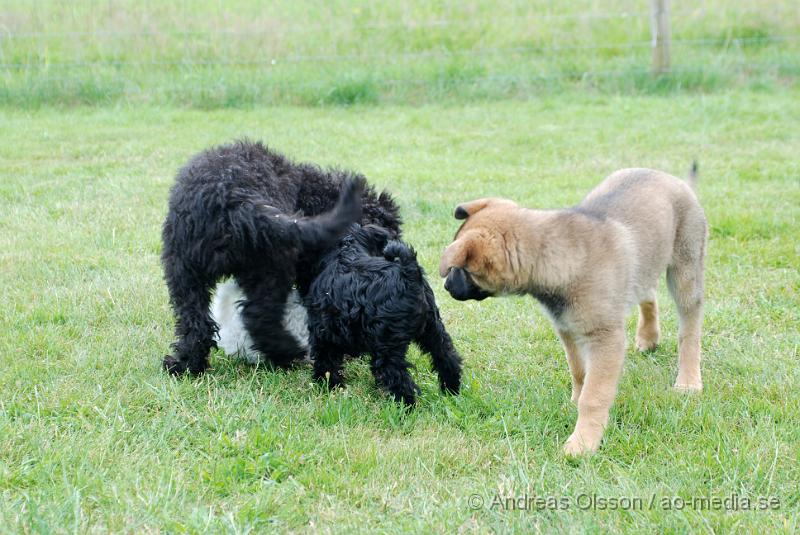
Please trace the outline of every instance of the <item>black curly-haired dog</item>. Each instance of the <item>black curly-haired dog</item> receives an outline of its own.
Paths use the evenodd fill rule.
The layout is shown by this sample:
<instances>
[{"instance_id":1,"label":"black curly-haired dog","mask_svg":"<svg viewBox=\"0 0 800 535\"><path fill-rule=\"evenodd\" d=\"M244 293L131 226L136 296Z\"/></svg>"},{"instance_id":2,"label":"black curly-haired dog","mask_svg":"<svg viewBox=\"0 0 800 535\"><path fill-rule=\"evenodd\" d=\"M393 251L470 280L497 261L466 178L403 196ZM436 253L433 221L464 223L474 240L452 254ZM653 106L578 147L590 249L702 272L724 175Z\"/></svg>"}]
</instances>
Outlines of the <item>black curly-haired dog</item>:
<instances>
[{"instance_id":1,"label":"black curly-haired dog","mask_svg":"<svg viewBox=\"0 0 800 535\"><path fill-rule=\"evenodd\" d=\"M314 365L314 377L334 387L343 383L342 368L345 354L354 356L366 353L371 354L371 369L378 385L392 394L397 401L413 404L419 389L408 372L410 364L406 359L407 350L412 341L429 354L443 391L457 393L460 387L461 359L443 325L430 287L411 247L398 240L387 230L373 225L360 226L356 224L339 242L338 246L322 257L305 299L308 315L311 355Z\"/></svg>"},{"instance_id":2,"label":"black curly-haired dog","mask_svg":"<svg viewBox=\"0 0 800 535\"><path fill-rule=\"evenodd\" d=\"M325 249L333 245L354 221L380 224L399 236L400 220L397 207L388 194L377 195L361 175L336 169L325 170L310 164L297 164L261 144L244 140L207 150L194 157L179 172L170 194L167 216L163 226L162 264L171 302L176 318L174 353L163 358L163 367L172 374L201 373L206 369L217 326L209 315L210 292L219 279L233 275L247 298L241 309L244 322L253 339L254 347L278 366L287 366L306 352L284 328L281 322L287 297L294 283L306 287L310 282L309 270Z\"/></svg>"}]
</instances>

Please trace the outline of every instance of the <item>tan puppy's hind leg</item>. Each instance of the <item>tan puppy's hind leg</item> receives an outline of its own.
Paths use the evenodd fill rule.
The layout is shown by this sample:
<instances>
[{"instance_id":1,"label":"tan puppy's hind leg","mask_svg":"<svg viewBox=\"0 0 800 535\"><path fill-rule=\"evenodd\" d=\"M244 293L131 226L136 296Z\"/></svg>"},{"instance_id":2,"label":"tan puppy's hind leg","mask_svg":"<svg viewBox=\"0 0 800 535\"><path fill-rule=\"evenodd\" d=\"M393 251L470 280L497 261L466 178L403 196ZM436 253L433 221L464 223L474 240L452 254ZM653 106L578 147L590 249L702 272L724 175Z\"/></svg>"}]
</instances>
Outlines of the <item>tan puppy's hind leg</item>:
<instances>
[{"instance_id":1,"label":"tan puppy's hind leg","mask_svg":"<svg viewBox=\"0 0 800 535\"><path fill-rule=\"evenodd\" d=\"M658 308L655 289L648 298L639 304L639 314L636 338L636 346L639 351L648 351L653 349L657 346L660 336L660 331L658 315Z\"/></svg>"},{"instance_id":2,"label":"tan puppy's hind leg","mask_svg":"<svg viewBox=\"0 0 800 535\"><path fill-rule=\"evenodd\" d=\"M687 392L699 392L703 388L700 365L701 352L700 345L703 312L702 307L702 269L693 269L689 266L678 266L667 268L667 282L678 309L679 323L679 357L677 378L674 386L676 390Z\"/></svg>"},{"instance_id":3,"label":"tan puppy's hind leg","mask_svg":"<svg viewBox=\"0 0 800 535\"><path fill-rule=\"evenodd\" d=\"M674 388L679 391L690 392L699 392L703 389L700 365L701 352L700 344L702 317L702 305L698 305L692 309L679 311L679 354L678 373Z\"/></svg>"},{"instance_id":4,"label":"tan puppy's hind leg","mask_svg":"<svg viewBox=\"0 0 800 535\"><path fill-rule=\"evenodd\" d=\"M571 374L572 382L572 390L571 401L577 405L583 387L585 375L585 368L578 348L573 337L567 332L559 330L557 332L565 349L567 359Z\"/></svg>"},{"instance_id":5,"label":"tan puppy's hind leg","mask_svg":"<svg viewBox=\"0 0 800 535\"><path fill-rule=\"evenodd\" d=\"M578 417L575 429L566 442L564 450L568 456L575 456L596 451L599 446L608 420L609 410L616 395L617 387L624 360L625 350L625 331L621 329L594 336L587 344L587 368L585 381L578 402Z\"/></svg>"}]
</instances>

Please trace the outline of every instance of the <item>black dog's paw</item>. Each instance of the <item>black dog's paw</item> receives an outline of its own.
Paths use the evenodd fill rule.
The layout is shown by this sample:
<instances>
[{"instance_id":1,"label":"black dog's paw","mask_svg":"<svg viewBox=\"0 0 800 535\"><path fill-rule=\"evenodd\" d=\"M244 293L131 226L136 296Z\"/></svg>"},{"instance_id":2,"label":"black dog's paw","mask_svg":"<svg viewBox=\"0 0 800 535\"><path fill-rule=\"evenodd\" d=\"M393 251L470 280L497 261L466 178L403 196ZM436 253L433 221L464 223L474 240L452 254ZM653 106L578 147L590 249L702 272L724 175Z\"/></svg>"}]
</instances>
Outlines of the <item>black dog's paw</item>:
<instances>
[{"instance_id":1,"label":"black dog's paw","mask_svg":"<svg viewBox=\"0 0 800 535\"><path fill-rule=\"evenodd\" d=\"M439 380L440 387L441 391L448 394L457 395L460 391L461 382L460 379L460 374L456 373L457 374L446 375L448 376L440 375Z\"/></svg>"},{"instance_id":2,"label":"black dog's paw","mask_svg":"<svg viewBox=\"0 0 800 535\"><path fill-rule=\"evenodd\" d=\"M402 394L394 394L394 398L396 402L401 403L407 407L411 407L415 406L416 402L416 398L415 394L411 393L406 393Z\"/></svg>"},{"instance_id":3,"label":"black dog's paw","mask_svg":"<svg viewBox=\"0 0 800 535\"><path fill-rule=\"evenodd\" d=\"M458 395L460 391L460 381L457 377L454 381L447 382L443 382L440 384L441 392L452 395Z\"/></svg>"},{"instance_id":4,"label":"black dog's paw","mask_svg":"<svg viewBox=\"0 0 800 535\"><path fill-rule=\"evenodd\" d=\"M305 349L301 349L295 352L277 354L279 353L273 353L268 355L268 361L274 368L287 370L293 368L300 364L308 362L309 352Z\"/></svg>"},{"instance_id":5,"label":"black dog's paw","mask_svg":"<svg viewBox=\"0 0 800 535\"><path fill-rule=\"evenodd\" d=\"M172 376L180 376L185 374L188 372L192 375L196 376L202 374L208 366L207 361L186 361L166 354L162 362L162 368Z\"/></svg>"},{"instance_id":6,"label":"black dog's paw","mask_svg":"<svg viewBox=\"0 0 800 535\"><path fill-rule=\"evenodd\" d=\"M396 402L402 402L405 406L410 407L414 406L416 403L416 396L421 393L421 390L413 381L391 391Z\"/></svg>"},{"instance_id":7,"label":"black dog's paw","mask_svg":"<svg viewBox=\"0 0 800 535\"><path fill-rule=\"evenodd\" d=\"M162 362L162 367L165 371L171 375L175 376L179 376L185 374L188 370L188 364L184 361L169 355L166 355Z\"/></svg>"},{"instance_id":8,"label":"black dog's paw","mask_svg":"<svg viewBox=\"0 0 800 535\"><path fill-rule=\"evenodd\" d=\"M323 373L315 373L315 377L318 381L327 386L328 390L332 390L336 388L344 388L344 377L340 371L335 371L333 372L327 371Z\"/></svg>"}]
</instances>

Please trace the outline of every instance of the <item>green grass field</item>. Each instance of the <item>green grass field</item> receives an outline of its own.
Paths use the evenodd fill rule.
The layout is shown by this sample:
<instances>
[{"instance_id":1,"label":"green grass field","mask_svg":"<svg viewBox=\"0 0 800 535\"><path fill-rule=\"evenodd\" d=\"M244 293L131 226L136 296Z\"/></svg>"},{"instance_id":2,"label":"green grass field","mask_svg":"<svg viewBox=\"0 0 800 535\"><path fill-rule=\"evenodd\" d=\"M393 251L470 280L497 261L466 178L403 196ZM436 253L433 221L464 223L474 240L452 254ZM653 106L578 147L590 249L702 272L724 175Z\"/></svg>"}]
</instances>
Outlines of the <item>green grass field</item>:
<instances>
[{"instance_id":1,"label":"green grass field","mask_svg":"<svg viewBox=\"0 0 800 535\"><path fill-rule=\"evenodd\" d=\"M210 108L282 104L424 103L452 99L475 101L554 94L575 88L594 93L662 94L688 90L704 93L731 86L759 90L795 84L800 74L800 10L794 0L706 0L676 4L672 9L672 72L656 79L649 76L651 32L648 2L641 0L581 0L557 3L541 0L495 0L375 2L313 0L276 2L189 0L166 2L127 0L6 0L0 8L0 104L31 108L52 104L145 103Z\"/></svg>"},{"instance_id":2,"label":"green grass field","mask_svg":"<svg viewBox=\"0 0 800 535\"><path fill-rule=\"evenodd\" d=\"M0 322L0 533L284 532L439 533L533 532L800 533L800 404L798 358L800 314L800 62L800 12L794 2L705 0L689 7L673 4L674 72L660 78L648 75L649 48L629 45L650 39L645 1L572 2L567 11L539 1L431 3L276 2L266 11L251 0L174 2L9 0L0 9ZM366 361L349 362L346 389L330 393L313 383L309 367L280 371L256 368L214 351L211 370L200 379L171 379L159 367L172 339L172 317L159 263L160 230L174 173L191 155L208 146L244 136L262 140L297 159L353 168L396 195L406 222L405 235L427 270L445 322L464 359L464 386L460 396L442 396L425 357L413 349L414 377L423 390L418 406L408 413L377 391ZM530 207L553 208L574 204L607 174L621 167L646 166L685 176L694 158L700 163L699 197L710 219L702 395L685 396L671 390L677 367L677 314L661 284L662 345L646 355L630 349L604 443L594 456L568 461L560 449L576 423L566 359L551 326L531 297L461 303L450 299L436 273L440 254L459 226L451 212L459 201L489 195L506 196ZM627 327L631 347L636 323L633 314ZM745 499L768 510L746 510Z\"/></svg>"},{"instance_id":3,"label":"green grass field","mask_svg":"<svg viewBox=\"0 0 800 535\"><path fill-rule=\"evenodd\" d=\"M8 532L313 530L387 532L622 529L671 532L798 531L800 426L797 357L800 312L797 229L800 212L798 92L764 94L738 92L706 96L596 98L572 95L538 101L421 107L283 108L209 112L146 107L2 112L0 246L4 332L0 340L0 529ZM171 339L171 316L158 262L160 225L173 172L197 149L243 134L264 139L297 158L354 167L397 195L407 222L407 240L416 246L433 282L445 321L465 359L465 388L459 397L442 397L425 359L412 353L423 394L418 408L407 415L379 393L364 362L348 364L349 388L331 395L313 384L307 367L283 373L257 369L215 353L212 370L199 380L172 380L158 367ZM450 215L456 202L485 194L509 196L529 206L556 207L574 203L610 170L640 164L684 175L693 157L701 163L699 194L710 219L703 395L686 397L669 390L676 371L676 316L662 286L663 345L651 355L630 351L604 444L597 455L572 463L562 458L561 447L577 416L569 400L569 371L554 333L532 299L515 298L463 304L449 299L435 273L438 257L458 224ZM725 497L778 498L781 509L765 512L663 511L661 497ZM488 507L494 497L526 494L574 499L568 511L503 511ZM655 509L624 511L577 510L580 496L657 498ZM484 498L486 506L474 511L468 502L473 493Z\"/></svg>"}]
</instances>

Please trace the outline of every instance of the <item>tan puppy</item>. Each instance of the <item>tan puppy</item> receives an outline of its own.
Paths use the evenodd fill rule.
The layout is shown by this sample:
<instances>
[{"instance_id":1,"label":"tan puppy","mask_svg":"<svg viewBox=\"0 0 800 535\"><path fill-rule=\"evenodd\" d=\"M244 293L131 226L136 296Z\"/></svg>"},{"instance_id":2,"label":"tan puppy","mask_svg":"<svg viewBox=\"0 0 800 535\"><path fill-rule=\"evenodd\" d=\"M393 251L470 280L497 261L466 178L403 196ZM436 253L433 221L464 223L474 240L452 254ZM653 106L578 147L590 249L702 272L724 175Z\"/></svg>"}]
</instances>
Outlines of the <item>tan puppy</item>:
<instances>
[{"instance_id":1,"label":"tan puppy","mask_svg":"<svg viewBox=\"0 0 800 535\"><path fill-rule=\"evenodd\" d=\"M572 376L572 399L578 406L577 426L563 448L569 456L595 451L600 443L616 391L626 351L625 318L635 303L640 310L636 339L638 350L654 349L660 336L656 290L660 274L666 271L666 281L679 313L679 363L675 388L684 391L702 390L700 363L704 259L707 236L706 218L691 187L676 177L651 169L624 169L611 174L576 207L559 210L536 210L523 208L508 199L484 198L457 206L454 217L466 220L441 258L440 275L447 278L444 286L455 299L464 300L507 294L530 294L543 304L563 344Z\"/></svg>"}]
</instances>

